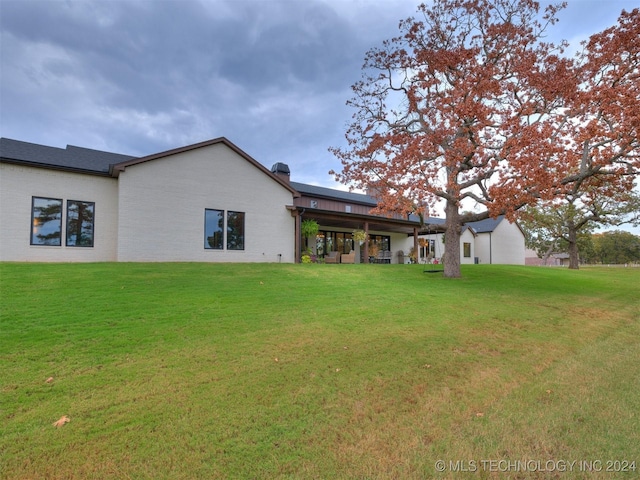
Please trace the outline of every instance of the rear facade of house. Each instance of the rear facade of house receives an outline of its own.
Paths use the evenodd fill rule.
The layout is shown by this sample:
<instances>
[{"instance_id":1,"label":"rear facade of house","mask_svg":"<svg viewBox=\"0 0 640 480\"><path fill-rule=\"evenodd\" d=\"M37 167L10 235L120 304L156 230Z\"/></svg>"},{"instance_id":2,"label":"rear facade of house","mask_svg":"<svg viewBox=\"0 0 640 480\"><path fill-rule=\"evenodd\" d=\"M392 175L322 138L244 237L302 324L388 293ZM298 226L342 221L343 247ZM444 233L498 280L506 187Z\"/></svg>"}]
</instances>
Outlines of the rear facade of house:
<instances>
[{"instance_id":1,"label":"rear facade of house","mask_svg":"<svg viewBox=\"0 0 640 480\"><path fill-rule=\"evenodd\" d=\"M2 139L0 171L0 261L81 262L124 261L249 262L293 262L295 258L293 233L294 219L290 211L295 191L224 138L141 158L129 157L73 147L61 149Z\"/></svg>"},{"instance_id":2,"label":"rear facade of house","mask_svg":"<svg viewBox=\"0 0 640 480\"><path fill-rule=\"evenodd\" d=\"M69 262L139 261L196 262L299 262L305 251L320 259L332 252L347 262L406 263L410 261L437 261L444 250L441 240L442 232L426 232L416 217L371 215L377 200L372 196L289 181L289 166L278 163L269 170L223 137L143 157L134 157L72 146L59 148L0 138L0 261ZM524 263L524 238L518 227L499 218L480 233L470 225L463 233L460 247L462 263ZM305 239L301 236L301 223L307 219L316 221L320 227L317 238ZM355 230L365 231L368 241L362 243L354 240ZM488 247L483 239L488 231Z\"/></svg>"}]
</instances>

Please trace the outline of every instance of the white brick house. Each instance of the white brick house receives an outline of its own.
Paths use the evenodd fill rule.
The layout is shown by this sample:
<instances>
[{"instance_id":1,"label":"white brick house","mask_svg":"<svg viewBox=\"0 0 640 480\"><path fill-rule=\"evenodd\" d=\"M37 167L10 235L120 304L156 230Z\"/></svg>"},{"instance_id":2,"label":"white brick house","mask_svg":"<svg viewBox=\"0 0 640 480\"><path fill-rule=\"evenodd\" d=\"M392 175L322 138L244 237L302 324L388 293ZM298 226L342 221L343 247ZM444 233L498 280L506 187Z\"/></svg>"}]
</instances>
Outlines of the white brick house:
<instances>
[{"instance_id":1,"label":"white brick house","mask_svg":"<svg viewBox=\"0 0 640 480\"><path fill-rule=\"evenodd\" d=\"M0 182L0 261L49 261L54 262L137 261L254 262L293 262L295 257L293 232L294 220L290 212L295 190L228 141L222 138L141 158L129 157L73 147L60 149L3 139L1 143ZM73 231L78 225L74 210L79 203L86 211L84 225L86 239L79 243ZM215 245L207 244L206 229L217 232L220 239Z\"/></svg>"},{"instance_id":2,"label":"white brick house","mask_svg":"<svg viewBox=\"0 0 640 480\"><path fill-rule=\"evenodd\" d=\"M385 250L387 263L401 263L420 238L428 239L417 218L396 216L390 217L369 214L376 202L374 197L289 181L289 166L277 163L270 171L224 137L139 158L71 146L63 149L2 138L0 142L0 261L73 262L132 261L245 262L299 262L303 247L299 228L303 219L315 219L321 230L313 247L314 252L322 256L333 250L347 255L355 246L352 236L354 229L365 229L373 248ZM499 217L468 225L461 238L461 263L507 263L524 264L524 237L518 226ZM375 260L368 255L362 261Z\"/></svg>"}]
</instances>

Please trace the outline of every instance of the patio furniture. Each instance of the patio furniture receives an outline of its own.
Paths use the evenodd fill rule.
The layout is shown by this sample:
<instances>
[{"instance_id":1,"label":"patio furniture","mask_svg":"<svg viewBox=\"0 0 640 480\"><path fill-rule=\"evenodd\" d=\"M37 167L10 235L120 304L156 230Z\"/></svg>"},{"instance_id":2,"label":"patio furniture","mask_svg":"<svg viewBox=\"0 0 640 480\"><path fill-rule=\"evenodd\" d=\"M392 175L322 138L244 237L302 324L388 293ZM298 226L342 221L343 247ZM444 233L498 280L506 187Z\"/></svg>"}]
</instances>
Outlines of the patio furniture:
<instances>
[{"instance_id":1,"label":"patio furniture","mask_svg":"<svg viewBox=\"0 0 640 480\"><path fill-rule=\"evenodd\" d=\"M342 254L341 257L341 263L355 263L355 251L351 250L349 254Z\"/></svg>"},{"instance_id":2,"label":"patio furniture","mask_svg":"<svg viewBox=\"0 0 640 480\"><path fill-rule=\"evenodd\" d=\"M391 263L392 254L391 251L379 251L376 258L376 263Z\"/></svg>"},{"instance_id":3,"label":"patio furniture","mask_svg":"<svg viewBox=\"0 0 640 480\"><path fill-rule=\"evenodd\" d=\"M324 259L325 263L332 263L336 264L338 263L340 258L339 256L339 252L335 251L332 251L325 255Z\"/></svg>"}]
</instances>

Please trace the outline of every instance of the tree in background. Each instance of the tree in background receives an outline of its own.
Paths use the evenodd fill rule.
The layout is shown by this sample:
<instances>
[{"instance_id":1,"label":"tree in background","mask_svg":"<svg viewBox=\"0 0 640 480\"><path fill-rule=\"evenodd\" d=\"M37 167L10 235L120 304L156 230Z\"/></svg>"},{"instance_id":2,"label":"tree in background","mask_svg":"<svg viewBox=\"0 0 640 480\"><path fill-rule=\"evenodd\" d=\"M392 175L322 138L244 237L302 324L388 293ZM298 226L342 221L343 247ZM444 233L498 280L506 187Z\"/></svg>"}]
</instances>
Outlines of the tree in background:
<instances>
[{"instance_id":1,"label":"tree in background","mask_svg":"<svg viewBox=\"0 0 640 480\"><path fill-rule=\"evenodd\" d=\"M592 264L597 263L598 259L595 246L594 239L594 234L587 234L583 233L578 236L578 249L580 256L580 262L583 264Z\"/></svg>"},{"instance_id":2,"label":"tree in background","mask_svg":"<svg viewBox=\"0 0 640 480\"><path fill-rule=\"evenodd\" d=\"M640 236L634 235L628 232L616 230L593 235L596 257L599 262L605 264L619 264L636 263L640 262Z\"/></svg>"},{"instance_id":3,"label":"tree in background","mask_svg":"<svg viewBox=\"0 0 640 480\"><path fill-rule=\"evenodd\" d=\"M520 214L519 223L525 234L525 243L526 247L535 251L538 257L542 259L544 265L546 265L550 256L554 253L559 253L565 251L562 239L562 215L555 208L532 207L528 207Z\"/></svg>"},{"instance_id":4,"label":"tree in background","mask_svg":"<svg viewBox=\"0 0 640 480\"><path fill-rule=\"evenodd\" d=\"M536 163L549 156L559 143L554 140L557 131L556 110L563 106L564 89L576 88L568 79L571 62L561 57L562 48L543 41L546 28L556 22L555 16L562 5L548 6L540 19L538 3L530 0L437 0L431 5L419 6L420 19L410 18L400 23L401 35L368 52L363 69L363 79L353 86L354 96L348 103L357 110L347 134L348 149L332 149L344 166L340 173L332 172L338 181L378 193L378 212L416 213L426 218L444 203L446 234L444 276L460 277L460 255L459 242L463 223L513 211L519 206L520 196L504 195L497 199L495 191L505 185L510 192L522 190L523 177L513 165ZM482 213L461 214L463 200L469 200L485 207Z\"/></svg>"},{"instance_id":5,"label":"tree in background","mask_svg":"<svg viewBox=\"0 0 640 480\"><path fill-rule=\"evenodd\" d=\"M569 268L578 269L580 261L580 251L585 249L584 237L589 237L598 226L619 226L625 224L639 225L640 221L640 196L633 190L603 188L597 184L588 189L581 183L582 192L575 188L562 199L558 196L555 200L524 208L519 214L520 224L525 232L527 248L534 249L544 264L552 253L565 252L569 254ZM589 184L595 183L599 178L595 176L589 179Z\"/></svg>"}]
</instances>

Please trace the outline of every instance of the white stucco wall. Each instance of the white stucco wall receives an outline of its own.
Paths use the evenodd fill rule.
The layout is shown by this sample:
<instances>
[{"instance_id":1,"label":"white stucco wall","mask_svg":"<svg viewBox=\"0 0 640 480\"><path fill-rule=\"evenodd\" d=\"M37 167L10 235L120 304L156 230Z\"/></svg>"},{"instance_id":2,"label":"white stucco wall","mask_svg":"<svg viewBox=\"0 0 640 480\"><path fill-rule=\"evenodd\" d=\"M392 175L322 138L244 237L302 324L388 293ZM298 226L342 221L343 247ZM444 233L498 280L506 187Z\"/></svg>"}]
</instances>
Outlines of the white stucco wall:
<instances>
[{"instance_id":1,"label":"white stucco wall","mask_svg":"<svg viewBox=\"0 0 640 480\"><path fill-rule=\"evenodd\" d=\"M119 176L119 212L118 261L277 262L289 263L294 261L294 219L285 207L293 203L292 193L224 144L216 144L127 167ZM239 251L208 249L204 249L204 225L205 209L245 212L245 249Z\"/></svg>"},{"instance_id":2,"label":"white stucco wall","mask_svg":"<svg viewBox=\"0 0 640 480\"><path fill-rule=\"evenodd\" d=\"M460 239L460 264L473 264L475 255L475 237L468 227L462 233ZM464 243L470 243L470 256L465 258L464 254Z\"/></svg>"},{"instance_id":3,"label":"white stucco wall","mask_svg":"<svg viewBox=\"0 0 640 480\"><path fill-rule=\"evenodd\" d=\"M475 255L475 236L469 229L465 229L462 233L459 241L460 263L463 264L473 264ZM445 251L445 245L443 241L443 234L437 233L439 234L424 235L419 237L422 239L431 240L435 240L435 260L441 261ZM464 257L464 243L470 243L471 251L471 257Z\"/></svg>"},{"instance_id":4,"label":"white stucco wall","mask_svg":"<svg viewBox=\"0 0 640 480\"><path fill-rule=\"evenodd\" d=\"M408 236L405 234L390 234L391 247L392 255L392 263L405 263L408 261L407 257L413 247L414 241L414 236ZM403 261L400 262L398 255L399 250L404 253Z\"/></svg>"},{"instance_id":5,"label":"white stucco wall","mask_svg":"<svg viewBox=\"0 0 640 480\"><path fill-rule=\"evenodd\" d=\"M58 171L49 169L35 168L2 163L0 167L0 261L67 262L83 262L114 261L116 257L117 225L117 181L113 178ZM30 245L31 235L30 229L32 201L32 196L63 199L62 237L61 246ZM94 247L65 247L66 204L68 200L95 202L94 221Z\"/></svg>"},{"instance_id":6,"label":"white stucco wall","mask_svg":"<svg viewBox=\"0 0 640 480\"><path fill-rule=\"evenodd\" d=\"M381 232L377 234L384 235L390 235L390 248L392 253L391 264L405 263L406 259L406 256L408 256L413 245L413 236L407 236L407 234L399 233L385 233ZM397 252L402 251L404 255L402 261L399 257ZM374 232L370 232L373 234Z\"/></svg>"},{"instance_id":7,"label":"white stucco wall","mask_svg":"<svg viewBox=\"0 0 640 480\"><path fill-rule=\"evenodd\" d=\"M487 264L491 263L496 264L508 264L525 265L525 243L524 236L517 225L509 222L505 219L499 223L492 233L478 233L476 240L476 254L479 258L480 263Z\"/></svg>"}]
</instances>

